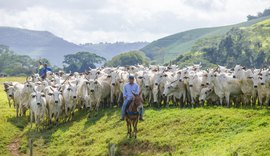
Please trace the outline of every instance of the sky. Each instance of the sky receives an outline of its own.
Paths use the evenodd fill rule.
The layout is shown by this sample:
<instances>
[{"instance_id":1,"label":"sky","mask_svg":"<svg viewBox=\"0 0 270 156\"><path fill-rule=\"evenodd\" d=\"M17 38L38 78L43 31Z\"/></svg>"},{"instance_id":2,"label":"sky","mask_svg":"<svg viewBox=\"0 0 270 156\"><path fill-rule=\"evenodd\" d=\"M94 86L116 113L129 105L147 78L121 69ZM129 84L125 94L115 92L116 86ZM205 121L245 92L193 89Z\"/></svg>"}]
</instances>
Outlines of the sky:
<instances>
[{"instance_id":1,"label":"sky","mask_svg":"<svg viewBox=\"0 0 270 156\"><path fill-rule=\"evenodd\" d=\"M152 41L168 35L195 28L228 25L246 21L246 16L250 14L255 15L260 11L270 7L270 0L0 0L0 26L16 27L37 30L44 30L52 32L54 34L76 44L84 43L114 42L119 41L132 42L139 41Z\"/></svg>"}]
</instances>

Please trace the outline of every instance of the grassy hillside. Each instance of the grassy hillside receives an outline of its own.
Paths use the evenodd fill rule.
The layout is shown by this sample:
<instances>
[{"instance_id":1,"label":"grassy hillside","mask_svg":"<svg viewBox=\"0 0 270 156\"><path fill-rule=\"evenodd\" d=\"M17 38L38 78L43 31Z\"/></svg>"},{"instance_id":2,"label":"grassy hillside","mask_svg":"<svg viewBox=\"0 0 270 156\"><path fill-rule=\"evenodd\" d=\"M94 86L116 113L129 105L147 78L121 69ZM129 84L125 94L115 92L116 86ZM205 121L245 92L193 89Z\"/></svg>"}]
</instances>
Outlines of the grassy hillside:
<instances>
[{"instance_id":1,"label":"grassy hillside","mask_svg":"<svg viewBox=\"0 0 270 156\"><path fill-rule=\"evenodd\" d=\"M138 139L128 139L126 136L126 129L125 122L119 122L119 108L101 110L97 115L89 119L86 116L86 112L76 112L74 122L62 123L59 127L55 127L41 132L35 132L31 130L27 122L27 117L22 117L17 120L15 117L15 111L9 108L6 102L4 93L1 85L0 94L0 140L0 151L1 155L9 155L10 144L19 143L19 151L21 155L28 155L28 138L33 138L34 142L34 155L107 155L107 147L109 143L115 144L117 149L117 155L214 155L270 155L270 111L266 110L225 108L215 107L190 109L168 108L164 108L161 110L147 108L145 112L145 121L138 124ZM0 83L6 80L0 79Z\"/></svg>"},{"instance_id":2,"label":"grassy hillside","mask_svg":"<svg viewBox=\"0 0 270 156\"><path fill-rule=\"evenodd\" d=\"M208 37L198 40L193 46L190 52L183 54L171 62L175 63L181 66L202 62L204 67L211 66L215 64L226 66L230 68L234 67L236 64L240 64L250 68L260 68L265 67L270 65L270 19L267 19L247 27L242 27L234 28L230 29L227 33L221 36Z\"/></svg>"},{"instance_id":3,"label":"grassy hillside","mask_svg":"<svg viewBox=\"0 0 270 156\"><path fill-rule=\"evenodd\" d=\"M197 41L204 38L215 36L219 36L223 35L228 32L228 31L234 27L243 27L250 26L254 24L270 18L270 16L266 16L268 17L264 17L233 25L209 28L204 28L196 29L178 33L176 34L165 37L152 42L145 47L141 49L147 56L153 60L154 60L159 63L165 63L175 58L175 56L189 52L196 41Z\"/></svg>"}]
</instances>

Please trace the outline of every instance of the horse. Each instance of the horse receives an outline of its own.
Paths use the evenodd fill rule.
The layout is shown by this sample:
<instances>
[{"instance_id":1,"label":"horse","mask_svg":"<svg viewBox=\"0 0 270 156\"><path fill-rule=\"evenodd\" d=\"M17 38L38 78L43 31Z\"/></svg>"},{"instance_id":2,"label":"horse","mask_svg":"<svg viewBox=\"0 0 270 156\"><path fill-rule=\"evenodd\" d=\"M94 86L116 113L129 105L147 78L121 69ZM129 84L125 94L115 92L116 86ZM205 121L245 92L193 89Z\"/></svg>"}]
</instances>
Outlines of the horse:
<instances>
[{"instance_id":1,"label":"horse","mask_svg":"<svg viewBox=\"0 0 270 156\"><path fill-rule=\"evenodd\" d=\"M126 112L125 118L126 118L127 129L128 131L127 136L128 134L130 139L132 136L132 127L130 126L133 126L134 136L136 139L137 135L137 126L140 114L139 115L139 110L143 105L143 100L141 95L142 91L140 91L139 95L137 95L134 93L132 93L134 97L133 98L132 102L130 103Z\"/></svg>"}]
</instances>

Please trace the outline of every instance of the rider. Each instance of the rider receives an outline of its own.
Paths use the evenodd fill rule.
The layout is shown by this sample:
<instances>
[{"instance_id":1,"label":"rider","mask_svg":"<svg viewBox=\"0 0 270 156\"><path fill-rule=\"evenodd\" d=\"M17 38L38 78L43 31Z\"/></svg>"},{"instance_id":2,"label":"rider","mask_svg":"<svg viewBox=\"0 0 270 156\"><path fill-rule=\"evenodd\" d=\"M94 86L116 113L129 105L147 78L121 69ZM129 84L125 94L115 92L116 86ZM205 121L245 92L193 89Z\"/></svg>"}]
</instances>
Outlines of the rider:
<instances>
[{"instance_id":1,"label":"rider","mask_svg":"<svg viewBox=\"0 0 270 156\"><path fill-rule=\"evenodd\" d=\"M48 65L45 63L43 68L41 69L39 75L40 73L40 76L43 80L46 79L47 73L47 71L52 71L52 69L46 66Z\"/></svg>"},{"instance_id":2,"label":"rider","mask_svg":"<svg viewBox=\"0 0 270 156\"><path fill-rule=\"evenodd\" d=\"M127 105L130 104L133 99L133 94L131 93L137 94L135 95L139 95L140 89L139 85L138 84L134 82L134 75L129 75L129 83L126 83L123 88L123 92L124 102L121 109L121 118L120 120L124 121L125 112ZM143 117L143 108L141 108L139 112L140 116L140 120L144 120Z\"/></svg>"},{"instance_id":3,"label":"rider","mask_svg":"<svg viewBox=\"0 0 270 156\"><path fill-rule=\"evenodd\" d=\"M40 61L39 60L39 65L37 70L39 75L40 75L40 73L43 67L44 67L42 62Z\"/></svg>"}]
</instances>

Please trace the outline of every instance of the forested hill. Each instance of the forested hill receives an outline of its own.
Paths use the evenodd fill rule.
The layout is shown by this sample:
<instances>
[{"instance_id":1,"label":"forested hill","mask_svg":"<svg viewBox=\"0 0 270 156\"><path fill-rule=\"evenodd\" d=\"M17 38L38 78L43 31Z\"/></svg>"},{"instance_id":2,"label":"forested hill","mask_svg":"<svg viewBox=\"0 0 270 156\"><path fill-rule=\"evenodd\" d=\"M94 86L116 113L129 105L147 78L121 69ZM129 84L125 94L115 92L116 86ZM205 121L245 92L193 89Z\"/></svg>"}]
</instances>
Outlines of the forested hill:
<instances>
[{"instance_id":1,"label":"forested hill","mask_svg":"<svg viewBox=\"0 0 270 156\"><path fill-rule=\"evenodd\" d=\"M170 61L171 60L175 59L175 56L187 53L191 51L196 42L202 39L213 37L221 37L225 35L227 33L233 28L248 27L265 20L270 18L270 16L266 16L254 19L244 22L238 24L218 27L208 28L203 28L186 31L171 35L154 41L143 48L140 50L142 51L152 60L158 63L165 63Z\"/></svg>"},{"instance_id":2,"label":"forested hill","mask_svg":"<svg viewBox=\"0 0 270 156\"><path fill-rule=\"evenodd\" d=\"M206 66L210 66L216 64L223 65L228 67L232 67L239 64L252 68L252 67L261 68L270 65L270 19L268 16L268 19L262 20L252 25L244 27L235 27L230 29L225 35L219 36L211 36L196 41L193 46L189 53L181 55L176 59L172 62L178 64L182 66L198 62L202 62Z\"/></svg>"},{"instance_id":3,"label":"forested hill","mask_svg":"<svg viewBox=\"0 0 270 156\"><path fill-rule=\"evenodd\" d=\"M46 31L40 31L24 29L17 28L11 27L0 27L0 45L4 45L9 47L13 51L17 54L24 55L28 55L33 58L37 59L41 57L42 58L46 58L53 64L61 67L64 59L64 55L73 54L80 51L89 51L94 53L107 59L111 59L114 56L126 51L137 50L147 45L147 42L136 42L130 43L122 42L110 43L106 43L90 44L92 43L78 45L74 43L66 41L66 40L55 35L50 32Z\"/></svg>"}]
</instances>

